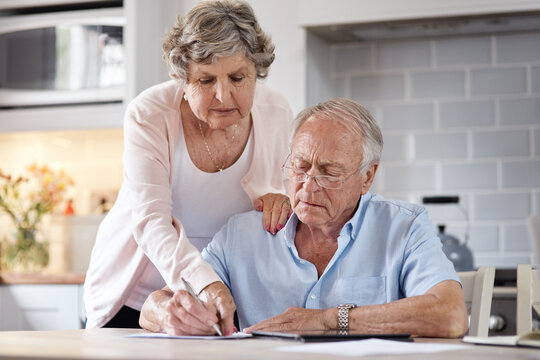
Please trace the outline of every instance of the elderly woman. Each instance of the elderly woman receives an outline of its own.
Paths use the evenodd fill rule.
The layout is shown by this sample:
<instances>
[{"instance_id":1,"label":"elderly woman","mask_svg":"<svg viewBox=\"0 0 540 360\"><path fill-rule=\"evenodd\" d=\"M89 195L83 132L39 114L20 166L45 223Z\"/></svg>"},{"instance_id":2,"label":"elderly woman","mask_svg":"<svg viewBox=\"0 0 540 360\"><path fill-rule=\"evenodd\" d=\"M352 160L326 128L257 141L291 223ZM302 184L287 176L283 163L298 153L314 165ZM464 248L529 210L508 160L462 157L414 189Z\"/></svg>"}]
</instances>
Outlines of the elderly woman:
<instances>
[{"instance_id":1,"label":"elderly woman","mask_svg":"<svg viewBox=\"0 0 540 360\"><path fill-rule=\"evenodd\" d=\"M255 208L264 212L263 228L274 234L284 226L290 210L280 170L281 165L286 157L289 125L293 117L288 103L279 95L256 81L266 77L274 56L274 47L269 38L260 28L250 6L242 2L224 0L198 3L184 18L180 18L163 42L164 56L174 79L145 90L127 108L125 122L124 180L116 203L100 226L86 278L84 299L86 305L87 327L138 327L139 311L148 294L167 285L174 291L183 288L182 278L187 280L211 310L212 316L202 319L209 323L219 323L226 332L231 332L233 327L234 302L227 289L199 253L231 215ZM191 307L199 306L192 300Z\"/></svg>"}]
</instances>

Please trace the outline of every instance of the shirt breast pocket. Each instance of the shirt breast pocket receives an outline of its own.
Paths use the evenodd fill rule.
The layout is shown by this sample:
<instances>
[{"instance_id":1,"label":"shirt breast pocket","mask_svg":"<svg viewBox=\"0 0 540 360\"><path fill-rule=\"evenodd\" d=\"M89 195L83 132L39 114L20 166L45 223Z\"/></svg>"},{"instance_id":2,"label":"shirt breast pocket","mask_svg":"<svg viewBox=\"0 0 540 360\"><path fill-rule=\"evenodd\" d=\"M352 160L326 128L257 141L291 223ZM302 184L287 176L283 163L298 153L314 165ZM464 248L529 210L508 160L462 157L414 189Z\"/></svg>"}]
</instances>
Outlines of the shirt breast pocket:
<instances>
[{"instance_id":1,"label":"shirt breast pocket","mask_svg":"<svg viewBox=\"0 0 540 360\"><path fill-rule=\"evenodd\" d=\"M382 276L383 277L349 277L336 280L335 292L340 303L353 303L359 306L366 305L373 305L387 303L386 288L386 277Z\"/></svg>"}]
</instances>

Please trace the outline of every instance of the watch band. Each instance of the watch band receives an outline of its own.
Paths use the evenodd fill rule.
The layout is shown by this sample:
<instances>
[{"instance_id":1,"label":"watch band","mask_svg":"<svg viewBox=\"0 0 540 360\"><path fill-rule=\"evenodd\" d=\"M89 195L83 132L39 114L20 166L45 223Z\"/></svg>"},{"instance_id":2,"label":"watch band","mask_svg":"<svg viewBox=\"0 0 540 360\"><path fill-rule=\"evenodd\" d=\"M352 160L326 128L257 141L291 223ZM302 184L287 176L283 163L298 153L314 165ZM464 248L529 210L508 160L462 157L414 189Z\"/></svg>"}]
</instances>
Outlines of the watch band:
<instances>
[{"instance_id":1,"label":"watch band","mask_svg":"<svg viewBox=\"0 0 540 360\"><path fill-rule=\"evenodd\" d=\"M356 305L354 304L341 304L337 306L338 310L338 327L340 334L347 334L349 329L349 310L356 307Z\"/></svg>"}]
</instances>

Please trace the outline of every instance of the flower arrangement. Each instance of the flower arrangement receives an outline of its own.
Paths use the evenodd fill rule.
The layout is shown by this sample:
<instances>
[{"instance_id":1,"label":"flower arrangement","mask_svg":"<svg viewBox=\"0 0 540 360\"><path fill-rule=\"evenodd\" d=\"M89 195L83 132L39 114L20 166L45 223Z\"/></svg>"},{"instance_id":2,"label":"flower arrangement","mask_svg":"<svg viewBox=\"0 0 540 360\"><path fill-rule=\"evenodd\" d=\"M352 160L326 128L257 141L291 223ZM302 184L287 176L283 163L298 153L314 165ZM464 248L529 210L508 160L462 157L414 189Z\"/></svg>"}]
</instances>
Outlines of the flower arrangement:
<instances>
[{"instance_id":1,"label":"flower arrangement","mask_svg":"<svg viewBox=\"0 0 540 360\"><path fill-rule=\"evenodd\" d=\"M1 242L0 252L1 266L5 269L21 269L27 271L46 267L49 260L48 243L44 241L38 241L36 237L39 225L44 215L53 212L59 204L63 202L68 186L73 185L73 179L63 171L56 172L46 166L39 166L32 164L26 168L29 177L20 176L15 178L0 171L0 209L8 214L15 226L15 233L11 239L6 238Z\"/></svg>"}]
</instances>

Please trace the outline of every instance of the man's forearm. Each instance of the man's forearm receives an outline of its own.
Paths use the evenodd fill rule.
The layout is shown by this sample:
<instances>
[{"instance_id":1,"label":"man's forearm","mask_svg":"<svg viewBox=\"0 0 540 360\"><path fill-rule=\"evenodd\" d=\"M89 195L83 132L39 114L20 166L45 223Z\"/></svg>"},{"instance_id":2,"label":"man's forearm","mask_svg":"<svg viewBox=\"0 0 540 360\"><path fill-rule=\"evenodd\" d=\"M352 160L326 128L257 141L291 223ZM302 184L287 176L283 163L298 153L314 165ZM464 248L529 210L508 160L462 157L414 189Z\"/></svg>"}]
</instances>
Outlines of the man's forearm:
<instances>
[{"instance_id":1,"label":"man's forearm","mask_svg":"<svg viewBox=\"0 0 540 360\"><path fill-rule=\"evenodd\" d=\"M146 300L142 307L139 321L139 325L143 328L153 332L162 332L161 317L168 302L172 298L173 294L170 290L161 289L163 290L153 291Z\"/></svg>"},{"instance_id":2,"label":"man's forearm","mask_svg":"<svg viewBox=\"0 0 540 360\"><path fill-rule=\"evenodd\" d=\"M407 298L385 304L358 307L350 310L349 319L349 329L364 333L408 333L414 335L437 337L458 337L463 335L468 329L466 308L461 293L458 282L451 282L454 284L440 284L434 287L435 292L429 292L424 295ZM337 309L335 319L337 329Z\"/></svg>"}]
</instances>

